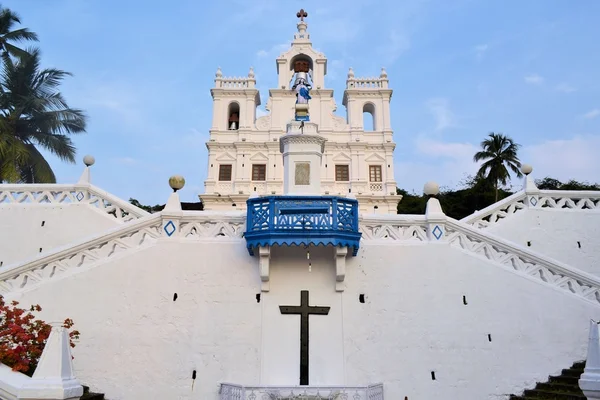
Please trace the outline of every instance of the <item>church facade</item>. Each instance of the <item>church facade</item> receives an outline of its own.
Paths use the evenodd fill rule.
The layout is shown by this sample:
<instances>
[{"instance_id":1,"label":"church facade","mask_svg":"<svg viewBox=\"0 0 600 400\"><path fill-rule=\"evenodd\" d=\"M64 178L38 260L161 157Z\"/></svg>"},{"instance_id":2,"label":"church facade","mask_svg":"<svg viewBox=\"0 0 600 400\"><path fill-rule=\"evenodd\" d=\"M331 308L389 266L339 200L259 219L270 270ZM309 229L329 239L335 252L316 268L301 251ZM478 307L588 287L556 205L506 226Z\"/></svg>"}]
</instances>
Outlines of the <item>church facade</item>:
<instances>
[{"instance_id":1,"label":"church facade","mask_svg":"<svg viewBox=\"0 0 600 400\"><path fill-rule=\"evenodd\" d=\"M82 383L114 400L181 399L215 400L312 399L351 400L441 399L456 400L509 399L586 358L589 322L600 314L600 192L539 190L532 179L532 166L522 166L526 177L521 191L459 221L447 216L437 198L438 184L426 182L427 208L423 215L393 215L398 196L391 194L393 149L387 104L391 95L385 74L367 82L349 75L344 102L348 110L348 123L334 116L333 96L324 87L326 59L311 48L303 10L292 49L277 60L281 88L271 90L270 115L253 119L258 99L251 77L233 81L217 74L213 126L211 135L205 211L182 211L178 193L186 181L174 175L165 186L166 207L152 215L92 184L94 157L84 157L86 166L78 183L0 185L0 295L6 302L17 301L24 307L39 303L44 321L72 319L81 336L73 350L74 375L70 373L70 354L45 360L43 376L30 378L0 366L0 397L25 400L23 388L35 380L38 399L78 399ZM374 108L375 125L382 130L364 133L360 118L366 106ZM589 368L591 383L600 370L600 345L596 326L597 369ZM335 165L348 165L348 180L336 180ZM253 165L265 165L265 180L251 178ZM381 166L381 180L370 178L370 166ZM385 185L388 195L370 187L376 184Z\"/></svg>"},{"instance_id":2,"label":"church facade","mask_svg":"<svg viewBox=\"0 0 600 400\"><path fill-rule=\"evenodd\" d=\"M276 59L278 86L270 90L266 108L268 115L256 118L256 110L260 103L254 72L251 68L246 78L225 78L220 69L216 73L214 86L211 90L213 101L213 116L209 140L206 145L208 149L208 175L205 181L205 194L200 196L207 210L245 210L245 200L254 192L260 195L283 194L283 164L279 151L279 140L286 132L286 124L294 117L297 92L295 86L297 74L304 74L306 82L310 84L310 99L306 102L310 109L310 119L319 135L326 139L321 172L321 194L345 196L352 192L359 201L361 212L395 213L401 196L396 195L393 154L395 147L391 126L390 107L392 92L386 71L382 69L379 77L369 78L356 77L351 69L348 74L343 100L346 111L346 118L336 114L337 107L332 90L326 86L327 57L313 48L306 21L300 20L290 48ZM363 113L371 114L373 126L364 126Z\"/></svg>"}]
</instances>

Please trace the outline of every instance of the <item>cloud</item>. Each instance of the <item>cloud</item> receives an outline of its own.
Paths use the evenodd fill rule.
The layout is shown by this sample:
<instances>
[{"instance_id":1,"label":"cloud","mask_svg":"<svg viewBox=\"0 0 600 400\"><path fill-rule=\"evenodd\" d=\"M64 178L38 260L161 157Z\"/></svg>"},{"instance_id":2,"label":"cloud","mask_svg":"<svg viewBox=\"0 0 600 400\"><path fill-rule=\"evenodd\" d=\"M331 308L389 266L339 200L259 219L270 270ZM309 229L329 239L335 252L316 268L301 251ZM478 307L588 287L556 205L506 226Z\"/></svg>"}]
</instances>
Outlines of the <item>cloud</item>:
<instances>
[{"instance_id":1,"label":"cloud","mask_svg":"<svg viewBox=\"0 0 600 400\"><path fill-rule=\"evenodd\" d=\"M583 115L584 118L589 119L593 119L599 116L600 114L600 109L594 109L590 111Z\"/></svg>"},{"instance_id":2,"label":"cloud","mask_svg":"<svg viewBox=\"0 0 600 400\"><path fill-rule=\"evenodd\" d=\"M534 168L534 175L538 178L549 176L562 181L573 179L580 181L600 182L600 158L597 157L597 150L600 146L600 135L576 135L568 139L549 140L538 144L523 147L520 157L522 161L531 164Z\"/></svg>"},{"instance_id":3,"label":"cloud","mask_svg":"<svg viewBox=\"0 0 600 400\"><path fill-rule=\"evenodd\" d=\"M556 86L555 89L557 91L565 93L571 93L576 91L577 89L574 87L566 83L561 83Z\"/></svg>"},{"instance_id":4,"label":"cloud","mask_svg":"<svg viewBox=\"0 0 600 400\"><path fill-rule=\"evenodd\" d=\"M456 117L449 107L448 100L444 98L433 98L428 100L426 104L430 112L434 117L436 121L435 131L442 131L449 128L457 126L456 123Z\"/></svg>"},{"instance_id":5,"label":"cloud","mask_svg":"<svg viewBox=\"0 0 600 400\"><path fill-rule=\"evenodd\" d=\"M443 187L454 188L460 187L465 178L476 173L479 165L472 161L473 154L480 149L477 145L467 142L449 142L427 138L420 135L413 143L413 153L395 163L395 175L398 187L421 194L424 183L428 181L435 181ZM550 140L535 144L524 146L521 150L519 156L522 162L531 164L534 168L533 176L537 179L549 176L562 181L573 179L595 183L600 182L600 159L596 154L596 150L600 145L600 135L576 135L566 139ZM513 190L519 190L521 181L513 176L512 182Z\"/></svg>"},{"instance_id":6,"label":"cloud","mask_svg":"<svg viewBox=\"0 0 600 400\"><path fill-rule=\"evenodd\" d=\"M476 173L478 165L472 161L473 154L479 149L471 143L446 142L422 137L418 137L413 143L415 160L403 161L395 163L396 179L400 188L417 193L421 193L424 182L435 181L444 187L457 188L465 178Z\"/></svg>"},{"instance_id":7,"label":"cloud","mask_svg":"<svg viewBox=\"0 0 600 400\"><path fill-rule=\"evenodd\" d=\"M139 164L139 160L135 159L131 157L119 157L121 158L117 158L113 159L114 162L121 165L131 166Z\"/></svg>"},{"instance_id":8,"label":"cloud","mask_svg":"<svg viewBox=\"0 0 600 400\"><path fill-rule=\"evenodd\" d=\"M269 115L269 112L262 108L263 107L258 107L256 110L256 117L259 118L263 116Z\"/></svg>"},{"instance_id":9,"label":"cloud","mask_svg":"<svg viewBox=\"0 0 600 400\"><path fill-rule=\"evenodd\" d=\"M387 66L391 66L401 55L409 49L411 45L410 40L408 36L395 30L391 30L388 36L388 40L384 41L385 44L381 45L378 49L378 53Z\"/></svg>"},{"instance_id":10,"label":"cloud","mask_svg":"<svg viewBox=\"0 0 600 400\"><path fill-rule=\"evenodd\" d=\"M478 61L482 59L484 55L489 48L489 45L487 44L482 44L474 47L475 55L476 53L476 58Z\"/></svg>"},{"instance_id":11,"label":"cloud","mask_svg":"<svg viewBox=\"0 0 600 400\"><path fill-rule=\"evenodd\" d=\"M288 50L289 49L291 45L291 41L287 41L287 42L274 45L269 49L267 50L263 49L259 50L256 54L257 57L262 58L273 58L277 57Z\"/></svg>"},{"instance_id":12,"label":"cloud","mask_svg":"<svg viewBox=\"0 0 600 400\"><path fill-rule=\"evenodd\" d=\"M531 74L533 75L526 76L524 79L526 83L536 85L540 85L544 82L544 78L536 74Z\"/></svg>"}]
</instances>

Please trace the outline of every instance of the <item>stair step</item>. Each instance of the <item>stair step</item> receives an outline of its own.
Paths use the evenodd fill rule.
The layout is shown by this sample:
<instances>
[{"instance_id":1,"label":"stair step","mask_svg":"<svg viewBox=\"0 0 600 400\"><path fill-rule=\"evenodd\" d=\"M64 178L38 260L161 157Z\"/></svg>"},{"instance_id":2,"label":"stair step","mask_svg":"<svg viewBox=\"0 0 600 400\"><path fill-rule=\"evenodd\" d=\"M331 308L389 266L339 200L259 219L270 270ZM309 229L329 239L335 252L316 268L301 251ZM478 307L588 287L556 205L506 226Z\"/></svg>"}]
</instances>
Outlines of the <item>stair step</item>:
<instances>
[{"instance_id":1,"label":"stair step","mask_svg":"<svg viewBox=\"0 0 600 400\"><path fill-rule=\"evenodd\" d=\"M528 399L541 399L564 400L586 400L586 398L583 394L569 393L546 390L531 389L533 390L525 390L523 398Z\"/></svg>"},{"instance_id":2,"label":"stair step","mask_svg":"<svg viewBox=\"0 0 600 400\"><path fill-rule=\"evenodd\" d=\"M88 386L82 385L84 390L84 393L80 400L105 400L104 395L104 394L90 392L90 390Z\"/></svg>"},{"instance_id":3,"label":"stair step","mask_svg":"<svg viewBox=\"0 0 600 400\"><path fill-rule=\"evenodd\" d=\"M89 393L85 393L80 399L81 400L105 400L104 394L88 392Z\"/></svg>"},{"instance_id":4,"label":"stair step","mask_svg":"<svg viewBox=\"0 0 600 400\"><path fill-rule=\"evenodd\" d=\"M578 377L582 374L583 370L568 368L570 369L563 369L562 371L562 375L567 376L571 376Z\"/></svg>"},{"instance_id":5,"label":"stair step","mask_svg":"<svg viewBox=\"0 0 600 400\"><path fill-rule=\"evenodd\" d=\"M550 376L549 381L555 383L578 385L579 376Z\"/></svg>"},{"instance_id":6,"label":"stair step","mask_svg":"<svg viewBox=\"0 0 600 400\"><path fill-rule=\"evenodd\" d=\"M577 383L573 384L569 384L552 382L550 383L537 383L536 389L540 390L549 391L582 394L582 392Z\"/></svg>"},{"instance_id":7,"label":"stair step","mask_svg":"<svg viewBox=\"0 0 600 400\"><path fill-rule=\"evenodd\" d=\"M583 371L585 369L586 361L582 361L578 362L575 362L571 368L572 369L580 370Z\"/></svg>"}]
</instances>

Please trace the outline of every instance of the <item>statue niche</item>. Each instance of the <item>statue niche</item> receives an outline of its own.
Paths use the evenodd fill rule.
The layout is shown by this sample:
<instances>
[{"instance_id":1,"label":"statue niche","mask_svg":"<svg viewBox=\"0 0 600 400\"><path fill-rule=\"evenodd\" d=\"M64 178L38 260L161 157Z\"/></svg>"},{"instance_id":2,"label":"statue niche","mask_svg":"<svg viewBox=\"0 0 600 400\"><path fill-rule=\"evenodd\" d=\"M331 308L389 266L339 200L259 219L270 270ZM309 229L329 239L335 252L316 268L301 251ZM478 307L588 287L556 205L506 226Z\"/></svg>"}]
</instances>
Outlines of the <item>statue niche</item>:
<instances>
[{"instance_id":1,"label":"statue niche","mask_svg":"<svg viewBox=\"0 0 600 400\"><path fill-rule=\"evenodd\" d=\"M310 65L310 61L302 59L294 61L293 66L295 74L293 85L291 89L296 92L295 119L297 121L309 121L309 100L311 99L310 92L312 88Z\"/></svg>"}]
</instances>

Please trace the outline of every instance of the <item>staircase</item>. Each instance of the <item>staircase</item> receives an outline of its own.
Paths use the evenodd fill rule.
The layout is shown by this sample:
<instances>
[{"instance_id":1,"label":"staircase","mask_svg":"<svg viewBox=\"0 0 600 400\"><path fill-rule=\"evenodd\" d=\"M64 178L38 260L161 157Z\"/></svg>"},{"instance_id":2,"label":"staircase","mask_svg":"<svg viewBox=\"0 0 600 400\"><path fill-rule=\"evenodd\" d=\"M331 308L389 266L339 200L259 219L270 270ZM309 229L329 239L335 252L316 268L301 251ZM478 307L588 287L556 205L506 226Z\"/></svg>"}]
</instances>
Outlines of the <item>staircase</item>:
<instances>
[{"instance_id":1,"label":"staircase","mask_svg":"<svg viewBox=\"0 0 600 400\"><path fill-rule=\"evenodd\" d=\"M89 387L84 385L83 384L84 392L84 393L82 397L80 397L80 400L105 400L104 394L94 393L89 391Z\"/></svg>"},{"instance_id":2,"label":"staircase","mask_svg":"<svg viewBox=\"0 0 600 400\"><path fill-rule=\"evenodd\" d=\"M563 369L560 376L550 376L548 382L542 383L538 383L534 389L525 390L523 394L519 396L515 395L511 395L508 399L513 400L544 399L551 400L585 400L586 398L578 386L578 381L585 368L585 361L574 363L569 369Z\"/></svg>"}]
</instances>

